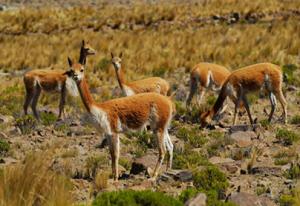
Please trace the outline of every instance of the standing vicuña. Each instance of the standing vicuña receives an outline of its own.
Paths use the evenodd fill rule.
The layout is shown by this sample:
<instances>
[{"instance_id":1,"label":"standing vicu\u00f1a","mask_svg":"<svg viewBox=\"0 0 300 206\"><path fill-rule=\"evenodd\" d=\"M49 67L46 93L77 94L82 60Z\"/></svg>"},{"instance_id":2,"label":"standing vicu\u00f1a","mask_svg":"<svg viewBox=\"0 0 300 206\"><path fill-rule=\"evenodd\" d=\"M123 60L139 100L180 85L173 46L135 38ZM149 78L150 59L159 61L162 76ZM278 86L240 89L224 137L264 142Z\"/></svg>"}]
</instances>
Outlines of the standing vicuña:
<instances>
[{"instance_id":1,"label":"standing vicu\u00f1a","mask_svg":"<svg viewBox=\"0 0 300 206\"><path fill-rule=\"evenodd\" d=\"M155 168L153 177L156 177L161 166L167 149L169 154L168 164L167 168L171 168L173 153L173 146L168 132L168 128L172 117L174 105L169 98L156 93L147 93L139 94L128 97L119 98L100 103L95 102L89 90L88 85L84 76L84 67L80 64L73 64L71 60L69 59L70 70L64 74L73 79L76 83L84 105L94 121L94 124L97 130L103 134L108 141L112 162L112 168L114 180L118 179L119 142L119 134L129 129L139 129L143 128L145 124L149 122L153 132L157 137L159 152L159 157Z\"/></svg>"},{"instance_id":2,"label":"standing vicu\u00f1a","mask_svg":"<svg viewBox=\"0 0 300 206\"><path fill-rule=\"evenodd\" d=\"M129 96L140 93L154 92L159 93L166 96L168 93L170 88L169 83L165 80L159 77L152 77L140 80L129 82L126 81L124 75L122 65L122 52L118 57L114 57L113 53L111 53L112 61L113 66L114 66L118 82L120 87L122 91L125 96Z\"/></svg>"},{"instance_id":3,"label":"standing vicu\u00f1a","mask_svg":"<svg viewBox=\"0 0 300 206\"><path fill-rule=\"evenodd\" d=\"M30 103L34 116L39 120L39 116L36 108L39 97L42 90L46 92L60 92L61 94L59 108L59 113L58 118L60 119L63 112L65 102L66 94L66 90L70 91L70 93L74 96L78 95L73 90L72 82L66 81L66 77L64 74L65 70L38 69L32 70L26 73L23 78L26 90L26 94L25 101L23 106L25 115L29 114L28 113L28 107ZM85 64L87 55L95 55L95 50L87 43L83 40L81 45L79 61L81 64Z\"/></svg>"},{"instance_id":4,"label":"standing vicu\u00f1a","mask_svg":"<svg viewBox=\"0 0 300 206\"><path fill-rule=\"evenodd\" d=\"M226 79L230 74L230 71L226 68L222 66L216 64L210 63L198 63L192 70L190 74L190 92L186 102L187 109L190 105L191 101L198 90L199 94L197 92L197 105L199 106L201 102L201 100L204 94L206 89L211 89L214 91L219 91L221 88Z\"/></svg>"},{"instance_id":5,"label":"standing vicu\u00f1a","mask_svg":"<svg viewBox=\"0 0 300 206\"><path fill-rule=\"evenodd\" d=\"M259 64L251 65L237 70L232 72L230 76L227 79L223 86L216 102L211 110L202 114L200 118L202 127L203 126L207 125L222 106L227 96L231 96L234 101L235 105L235 109L233 123L235 126L236 121L238 106L242 101L247 112L251 124L253 124L253 120L250 111L249 106L246 95L250 92L264 90L268 92L272 108L271 109L268 120L270 122L274 113L276 106L276 97L280 102L283 110L282 117L285 124L287 120L287 104L282 92L282 81L283 77L281 69L276 65L269 63L261 63Z\"/></svg>"}]
</instances>

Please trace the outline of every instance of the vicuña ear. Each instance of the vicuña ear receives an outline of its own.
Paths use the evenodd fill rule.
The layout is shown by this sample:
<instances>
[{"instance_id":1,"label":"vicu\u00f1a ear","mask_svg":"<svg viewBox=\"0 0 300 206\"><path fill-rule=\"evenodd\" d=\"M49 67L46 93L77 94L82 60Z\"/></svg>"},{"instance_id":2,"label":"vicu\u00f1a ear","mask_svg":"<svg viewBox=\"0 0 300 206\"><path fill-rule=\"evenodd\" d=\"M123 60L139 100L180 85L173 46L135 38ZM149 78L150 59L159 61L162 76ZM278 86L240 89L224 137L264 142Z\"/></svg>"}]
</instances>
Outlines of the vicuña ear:
<instances>
[{"instance_id":1,"label":"vicu\u00f1a ear","mask_svg":"<svg viewBox=\"0 0 300 206\"><path fill-rule=\"evenodd\" d=\"M111 53L111 57L114 58L114 56L112 52Z\"/></svg>"},{"instance_id":2,"label":"vicu\u00f1a ear","mask_svg":"<svg viewBox=\"0 0 300 206\"><path fill-rule=\"evenodd\" d=\"M69 56L68 58L68 62L70 67L72 67L73 63L71 59L70 58Z\"/></svg>"},{"instance_id":3,"label":"vicu\u00f1a ear","mask_svg":"<svg viewBox=\"0 0 300 206\"><path fill-rule=\"evenodd\" d=\"M85 40L82 40L82 47L86 46L85 45Z\"/></svg>"},{"instance_id":4,"label":"vicu\u00f1a ear","mask_svg":"<svg viewBox=\"0 0 300 206\"><path fill-rule=\"evenodd\" d=\"M123 53L121 52L119 55L120 58L122 58Z\"/></svg>"}]
</instances>

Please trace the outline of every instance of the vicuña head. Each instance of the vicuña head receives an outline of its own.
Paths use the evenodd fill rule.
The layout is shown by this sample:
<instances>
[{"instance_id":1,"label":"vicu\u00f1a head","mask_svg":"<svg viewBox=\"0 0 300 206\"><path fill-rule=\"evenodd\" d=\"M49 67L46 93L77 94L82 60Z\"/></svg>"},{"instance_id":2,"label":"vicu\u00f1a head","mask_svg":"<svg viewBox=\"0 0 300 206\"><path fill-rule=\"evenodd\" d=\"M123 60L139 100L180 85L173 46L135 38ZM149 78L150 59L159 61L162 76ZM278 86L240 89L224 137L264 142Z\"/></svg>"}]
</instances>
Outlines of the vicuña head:
<instances>
[{"instance_id":1,"label":"vicu\u00f1a head","mask_svg":"<svg viewBox=\"0 0 300 206\"><path fill-rule=\"evenodd\" d=\"M111 61L116 71L119 71L121 68L122 58L122 54L123 56L122 52L118 55L120 56L114 56L114 55L111 51L111 56L112 60Z\"/></svg>"},{"instance_id":2,"label":"vicu\u00f1a head","mask_svg":"<svg viewBox=\"0 0 300 206\"><path fill-rule=\"evenodd\" d=\"M84 66L86 63L86 57L90 55L95 55L96 53L96 51L92 48L88 42L85 42L85 40L82 40L82 42L80 52L79 63L83 64Z\"/></svg>"},{"instance_id":3,"label":"vicu\u00f1a head","mask_svg":"<svg viewBox=\"0 0 300 206\"><path fill-rule=\"evenodd\" d=\"M84 78L84 71L85 69L83 65L79 63L73 63L73 62L68 56L68 62L70 67L69 70L64 73L66 75L74 80L77 84L81 82L80 81Z\"/></svg>"}]
</instances>

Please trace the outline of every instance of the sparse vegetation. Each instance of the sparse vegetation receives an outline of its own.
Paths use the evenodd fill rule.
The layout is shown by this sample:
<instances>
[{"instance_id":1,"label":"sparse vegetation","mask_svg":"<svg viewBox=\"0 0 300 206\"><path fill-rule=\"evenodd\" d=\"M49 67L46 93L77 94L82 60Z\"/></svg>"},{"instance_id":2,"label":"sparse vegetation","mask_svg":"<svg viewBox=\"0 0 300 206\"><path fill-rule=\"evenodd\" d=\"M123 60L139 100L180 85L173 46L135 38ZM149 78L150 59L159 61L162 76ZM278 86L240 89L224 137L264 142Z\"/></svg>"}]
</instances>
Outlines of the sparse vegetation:
<instances>
[{"instance_id":1,"label":"sparse vegetation","mask_svg":"<svg viewBox=\"0 0 300 206\"><path fill-rule=\"evenodd\" d=\"M6 141L2 139L0 139L0 156L4 155L9 151L10 147L9 143Z\"/></svg>"},{"instance_id":2,"label":"sparse vegetation","mask_svg":"<svg viewBox=\"0 0 300 206\"><path fill-rule=\"evenodd\" d=\"M300 115L294 115L290 121L291 124L300 124Z\"/></svg>"},{"instance_id":3,"label":"sparse vegetation","mask_svg":"<svg viewBox=\"0 0 300 206\"><path fill-rule=\"evenodd\" d=\"M41 112L40 117L41 115L41 121L43 125L47 126L52 125L56 122L57 118L57 117L54 113L50 112Z\"/></svg>"},{"instance_id":4,"label":"sparse vegetation","mask_svg":"<svg viewBox=\"0 0 300 206\"><path fill-rule=\"evenodd\" d=\"M97 193L98 192L108 187L108 185L109 173L105 171L101 171L97 172L97 173L95 177L94 184L94 189Z\"/></svg>"},{"instance_id":5,"label":"sparse vegetation","mask_svg":"<svg viewBox=\"0 0 300 206\"><path fill-rule=\"evenodd\" d=\"M183 127L179 128L176 134L177 137L181 139L186 143L191 145L195 148L199 148L204 145L207 141L207 138L201 132L198 128L197 126L195 127L190 128L186 127Z\"/></svg>"},{"instance_id":6,"label":"sparse vegetation","mask_svg":"<svg viewBox=\"0 0 300 206\"><path fill-rule=\"evenodd\" d=\"M298 141L300 139L300 135L297 133L293 131L287 129L281 128L279 129L277 129L276 134L276 138L280 141L286 146L294 145L293 144L293 143Z\"/></svg>"},{"instance_id":7,"label":"sparse vegetation","mask_svg":"<svg viewBox=\"0 0 300 206\"><path fill-rule=\"evenodd\" d=\"M163 206L183 206L183 204L178 200L159 192L145 191L144 191L122 190L124 191L112 192L105 192L100 195L93 201L92 205L95 206L109 205L113 206L128 205L142 205Z\"/></svg>"},{"instance_id":8,"label":"sparse vegetation","mask_svg":"<svg viewBox=\"0 0 300 206\"><path fill-rule=\"evenodd\" d=\"M16 119L16 126L19 127L23 135L24 134L28 134L30 133L36 128L37 124L37 120L31 115L27 115Z\"/></svg>"},{"instance_id":9,"label":"sparse vegetation","mask_svg":"<svg viewBox=\"0 0 300 206\"><path fill-rule=\"evenodd\" d=\"M215 156L222 158L229 157L236 161L234 167L247 167L249 173L245 177L252 176L251 171L259 154L254 149L257 144L265 146L266 152L261 160L278 165L291 166L282 177L271 175L274 180L271 185L272 196L281 206L300 205L300 188L292 189L300 177L300 170L298 156L300 134L297 130L300 120L297 108L300 82L299 77L299 16L300 1L262 0L247 1L231 0L211 0L194 3L187 1L178 3L161 1L157 4L150 4L134 0L130 4L106 3L98 5L98 1L79 3L75 0L70 3L63 1L49 1L25 1L21 9L17 6L0 12L0 41L1 45L0 74L1 78L0 99L0 114L16 120L0 123L0 130L11 139L0 139L0 205L83 205L83 201L92 202L87 193L92 192L92 196L99 194L92 205L181 205L200 192L207 194L207 206L234 206L229 202L225 202L225 195L237 188L229 188L229 181L237 185L234 178L226 175L210 163L208 158ZM252 140L254 147L240 148L231 142L223 132L228 129L215 126L217 130L199 129L199 117L202 112L209 110L216 100L217 95L206 95L200 107L192 105L191 110L187 112L184 101L175 101L177 112L170 129L170 134L176 136L173 164L173 169L191 170L194 175L194 187L180 192L191 185L184 182L166 183L153 188L168 194L182 193L179 197L170 197L160 192L140 191L101 192L111 189L110 177L110 161L108 148L97 149L94 145L99 136L95 131L86 125L76 135L77 119L83 109L80 100L67 96L66 112L67 120L56 122L56 114L41 112L41 122L37 122L32 115L23 116L24 88L22 78L24 71L38 68L67 69L66 56L77 57L81 39L88 41L97 52L95 56L88 59L86 72L92 94L97 101L112 99L119 95L118 91L112 89L118 86L110 59L110 52L123 52L127 79L134 80L152 76L160 76L169 81L173 91L182 86L188 90L188 72L198 62L214 62L232 70L260 62L272 62L281 66L284 73L284 81L283 88L289 102L288 113L291 117L287 126L270 123L266 120L259 121L264 128L259 139ZM140 157L151 152L157 153L155 139L150 132L129 132L125 138L121 137L122 153L132 153L120 157L119 164L129 172L133 157ZM53 139L61 139L69 141L62 148L56 148L50 156L47 151L28 155L30 149L46 151ZM39 105L47 105L46 110L57 109L58 95L42 95ZM153 189L151 185L142 184L145 179L129 176L129 180L119 180L125 188L139 186ZM267 192L267 186L248 187L253 194L261 195ZM258 101L258 94L248 96L249 103ZM231 123L231 114L227 111L223 123ZM222 164L221 169L230 173L230 165ZM262 108L267 100L260 100L258 106ZM74 178L76 190L70 182L69 177ZM183 100L186 91L177 95ZM237 22L231 22L235 14L238 18ZM264 115L260 112L255 114L260 119ZM80 119L80 124L85 121L85 117ZM289 181L275 181L279 178ZM274 141L274 132L278 142ZM58 167L52 168L52 164Z\"/></svg>"},{"instance_id":10,"label":"sparse vegetation","mask_svg":"<svg viewBox=\"0 0 300 206\"><path fill-rule=\"evenodd\" d=\"M109 164L109 160L107 156L105 155L101 155L103 156L91 156L86 159L86 175L90 178L94 178L98 169L100 169L101 166L104 166Z\"/></svg>"},{"instance_id":11,"label":"sparse vegetation","mask_svg":"<svg viewBox=\"0 0 300 206\"><path fill-rule=\"evenodd\" d=\"M296 150L291 148L290 149L284 150L277 152L274 156L275 161L274 162L275 165L283 165L293 162L291 161L297 157L297 155Z\"/></svg>"}]
</instances>

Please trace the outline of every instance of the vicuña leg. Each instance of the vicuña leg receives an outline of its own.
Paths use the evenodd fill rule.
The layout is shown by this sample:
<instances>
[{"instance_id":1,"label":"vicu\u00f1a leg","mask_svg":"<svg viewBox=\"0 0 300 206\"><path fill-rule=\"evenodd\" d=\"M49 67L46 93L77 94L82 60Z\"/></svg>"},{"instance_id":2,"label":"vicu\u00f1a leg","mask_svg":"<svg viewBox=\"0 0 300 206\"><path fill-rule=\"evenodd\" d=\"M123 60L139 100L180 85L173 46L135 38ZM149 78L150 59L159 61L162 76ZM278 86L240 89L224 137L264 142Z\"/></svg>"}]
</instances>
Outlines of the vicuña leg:
<instances>
[{"instance_id":1,"label":"vicu\u00f1a leg","mask_svg":"<svg viewBox=\"0 0 300 206\"><path fill-rule=\"evenodd\" d=\"M66 96L66 89L65 84L62 88L61 93L61 95L59 107L59 112L58 119L61 119L61 116L64 112L64 108Z\"/></svg>"},{"instance_id":2,"label":"vicu\u00f1a leg","mask_svg":"<svg viewBox=\"0 0 300 206\"><path fill-rule=\"evenodd\" d=\"M192 101L193 97L195 94L197 90L198 86L198 81L195 79L191 79L190 88L190 92L186 102L186 106L188 110L189 109L191 101Z\"/></svg>"},{"instance_id":3,"label":"vicu\u00f1a leg","mask_svg":"<svg viewBox=\"0 0 300 206\"><path fill-rule=\"evenodd\" d=\"M282 117L285 125L287 122L287 104L284 96L281 89L277 92L276 98L277 97L282 107L283 110Z\"/></svg>"},{"instance_id":4,"label":"vicu\u00f1a leg","mask_svg":"<svg viewBox=\"0 0 300 206\"><path fill-rule=\"evenodd\" d=\"M37 85L36 84L33 97L32 101L31 106L34 116L38 119L39 119L39 115L36 108L38 101L41 91L41 87Z\"/></svg>"},{"instance_id":5,"label":"vicu\u00f1a leg","mask_svg":"<svg viewBox=\"0 0 300 206\"><path fill-rule=\"evenodd\" d=\"M26 88L26 95L23 107L24 111L24 114L27 115L28 113L28 107L29 105L32 101L34 95L33 90L34 89Z\"/></svg>"},{"instance_id":6,"label":"vicu\u00f1a leg","mask_svg":"<svg viewBox=\"0 0 300 206\"><path fill-rule=\"evenodd\" d=\"M156 165L154 170L153 177L154 178L156 178L158 174L160 168L163 162L165 156L166 150L164 142L164 131L162 130L160 131L155 132L156 136L157 136L157 140L159 153L159 157Z\"/></svg>"},{"instance_id":7,"label":"vicu\u00f1a leg","mask_svg":"<svg viewBox=\"0 0 300 206\"><path fill-rule=\"evenodd\" d=\"M243 94L242 97L243 103L244 101L244 106L247 112L251 125L253 125L253 123L254 123L251 115L249 106L247 98L245 94Z\"/></svg>"},{"instance_id":8,"label":"vicu\u00f1a leg","mask_svg":"<svg viewBox=\"0 0 300 206\"><path fill-rule=\"evenodd\" d=\"M167 128L164 133L164 137L166 148L168 152L169 156L169 158L167 162L167 170L172 168L173 152L173 147L174 147L170 137Z\"/></svg>"},{"instance_id":9,"label":"vicu\u00f1a leg","mask_svg":"<svg viewBox=\"0 0 300 206\"><path fill-rule=\"evenodd\" d=\"M113 177L115 181L118 181L118 170L119 152L119 136L117 134L113 134L111 135L107 135L107 137L109 141L109 148L111 156L112 162L112 167Z\"/></svg>"},{"instance_id":10,"label":"vicu\u00f1a leg","mask_svg":"<svg viewBox=\"0 0 300 206\"><path fill-rule=\"evenodd\" d=\"M269 115L268 121L271 122L274 112L276 108L277 103L275 95L271 92L269 93L269 97L271 105L271 111Z\"/></svg>"}]
</instances>

